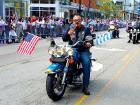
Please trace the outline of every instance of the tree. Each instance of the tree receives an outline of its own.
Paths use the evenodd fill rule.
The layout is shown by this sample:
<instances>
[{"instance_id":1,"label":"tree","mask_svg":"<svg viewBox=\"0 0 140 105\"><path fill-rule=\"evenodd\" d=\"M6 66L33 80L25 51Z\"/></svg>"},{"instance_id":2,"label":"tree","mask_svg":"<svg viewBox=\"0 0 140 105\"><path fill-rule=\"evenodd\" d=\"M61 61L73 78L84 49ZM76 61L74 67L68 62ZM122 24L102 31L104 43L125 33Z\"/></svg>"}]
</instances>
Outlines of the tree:
<instances>
[{"instance_id":1,"label":"tree","mask_svg":"<svg viewBox=\"0 0 140 105\"><path fill-rule=\"evenodd\" d=\"M114 17L121 18L123 17L122 13L123 9L123 4L119 4L112 2L112 8L111 6L112 10L112 13Z\"/></svg>"},{"instance_id":2,"label":"tree","mask_svg":"<svg viewBox=\"0 0 140 105\"><path fill-rule=\"evenodd\" d=\"M101 5L100 5L99 9L103 12L106 18L109 18L111 14L111 10L110 5L111 0L100 0Z\"/></svg>"},{"instance_id":3,"label":"tree","mask_svg":"<svg viewBox=\"0 0 140 105\"><path fill-rule=\"evenodd\" d=\"M90 14L89 16L90 11L91 3L93 3L94 0L88 0L88 8L87 15L89 18Z\"/></svg>"},{"instance_id":4,"label":"tree","mask_svg":"<svg viewBox=\"0 0 140 105\"><path fill-rule=\"evenodd\" d=\"M122 9L122 5L118 5L111 0L100 0L101 4L101 6L99 8L104 14L106 18L117 17L122 16L120 14L122 13L120 12Z\"/></svg>"}]
</instances>

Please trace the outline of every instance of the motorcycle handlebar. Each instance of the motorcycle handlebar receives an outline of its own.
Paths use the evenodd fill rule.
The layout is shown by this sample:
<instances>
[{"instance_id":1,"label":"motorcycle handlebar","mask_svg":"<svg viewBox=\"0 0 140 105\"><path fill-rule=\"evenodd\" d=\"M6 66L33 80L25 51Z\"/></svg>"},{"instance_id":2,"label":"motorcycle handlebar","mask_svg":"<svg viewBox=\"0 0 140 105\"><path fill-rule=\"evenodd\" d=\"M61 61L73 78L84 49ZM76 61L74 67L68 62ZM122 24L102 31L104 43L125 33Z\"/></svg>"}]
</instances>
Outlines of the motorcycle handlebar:
<instances>
[{"instance_id":1,"label":"motorcycle handlebar","mask_svg":"<svg viewBox=\"0 0 140 105\"><path fill-rule=\"evenodd\" d=\"M74 45L71 45L72 48L75 48L81 45L84 45L86 42L90 42L91 40L89 41L89 40L85 40L85 41L77 41ZM93 39L92 39L93 40Z\"/></svg>"},{"instance_id":2,"label":"motorcycle handlebar","mask_svg":"<svg viewBox=\"0 0 140 105\"><path fill-rule=\"evenodd\" d=\"M75 48L85 44L86 42L90 42L92 40L86 40L84 41L78 41L74 44L73 45L69 45L69 47ZM51 41L50 46L52 47L57 46L57 45L52 37L50 40ZM94 40L94 38L91 39Z\"/></svg>"}]
</instances>

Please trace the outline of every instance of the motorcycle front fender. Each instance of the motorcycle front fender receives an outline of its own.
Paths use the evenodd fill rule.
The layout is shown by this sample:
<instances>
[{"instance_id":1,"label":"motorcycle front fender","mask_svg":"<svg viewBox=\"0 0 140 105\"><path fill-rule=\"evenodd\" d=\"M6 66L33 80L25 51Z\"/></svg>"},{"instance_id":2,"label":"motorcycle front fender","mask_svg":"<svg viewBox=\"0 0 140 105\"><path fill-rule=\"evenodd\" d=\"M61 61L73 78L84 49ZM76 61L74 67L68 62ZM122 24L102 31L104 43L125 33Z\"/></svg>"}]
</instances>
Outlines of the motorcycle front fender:
<instances>
[{"instance_id":1,"label":"motorcycle front fender","mask_svg":"<svg viewBox=\"0 0 140 105\"><path fill-rule=\"evenodd\" d=\"M45 73L50 74L54 74L58 72L58 71L63 69L63 66L61 64L57 63L52 63L52 64L48 66L47 71L46 69Z\"/></svg>"}]
</instances>

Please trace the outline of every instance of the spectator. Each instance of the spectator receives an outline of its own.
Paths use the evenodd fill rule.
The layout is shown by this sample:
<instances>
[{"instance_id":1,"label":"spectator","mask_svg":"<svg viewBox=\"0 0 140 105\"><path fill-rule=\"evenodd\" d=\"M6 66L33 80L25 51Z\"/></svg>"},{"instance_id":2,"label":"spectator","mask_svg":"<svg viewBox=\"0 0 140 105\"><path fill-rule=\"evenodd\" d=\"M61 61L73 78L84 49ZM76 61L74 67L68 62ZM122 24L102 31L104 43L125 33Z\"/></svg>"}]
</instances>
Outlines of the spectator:
<instances>
[{"instance_id":1,"label":"spectator","mask_svg":"<svg viewBox=\"0 0 140 105\"><path fill-rule=\"evenodd\" d=\"M1 16L0 17L0 43L3 42L4 44L4 35L5 27L5 23Z\"/></svg>"},{"instance_id":2,"label":"spectator","mask_svg":"<svg viewBox=\"0 0 140 105\"><path fill-rule=\"evenodd\" d=\"M17 22L16 29L17 38L17 42L20 42L24 35L23 30L23 18L19 18L19 21Z\"/></svg>"},{"instance_id":3,"label":"spectator","mask_svg":"<svg viewBox=\"0 0 140 105\"><path fill-rule=\"evenodd\" d=\"M9 38L9 42L12 43L17 41L17 35L15 31L16 31L16 20L11 20L10 27Z\"/></svg>"}]
</instances>

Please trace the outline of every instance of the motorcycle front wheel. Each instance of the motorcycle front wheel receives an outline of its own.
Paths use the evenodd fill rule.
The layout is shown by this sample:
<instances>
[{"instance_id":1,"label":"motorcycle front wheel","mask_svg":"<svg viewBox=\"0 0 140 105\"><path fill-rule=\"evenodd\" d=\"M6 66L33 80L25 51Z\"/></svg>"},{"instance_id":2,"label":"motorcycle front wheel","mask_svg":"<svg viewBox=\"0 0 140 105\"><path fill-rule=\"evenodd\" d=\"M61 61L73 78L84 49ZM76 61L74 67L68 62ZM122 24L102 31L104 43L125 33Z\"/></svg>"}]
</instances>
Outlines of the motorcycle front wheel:
<instances>
[{"instance_id":1,"label":"motorcycle front wheel","mask_svg":"<svg viewBox=\"0 0 140 105\"><path fill-rule=\"evenodd\" d=\"M133 36L133 44L136 44L136 38L137 37Z\"/></svg>"},{"instance_id":2,"label":"motorcycle front wheel","mask_svg":"<svg viewBox=\"0 0 140 105\"><path fill-rule=\"evenodd\" d=\"M60 100L63 96L66 88L66 84L61 84L62 82L62 75L55 73L57 74L48 74L46 81L46 90L49 97L50 98L54 101Z\"/></svg>"}]
</instances>

